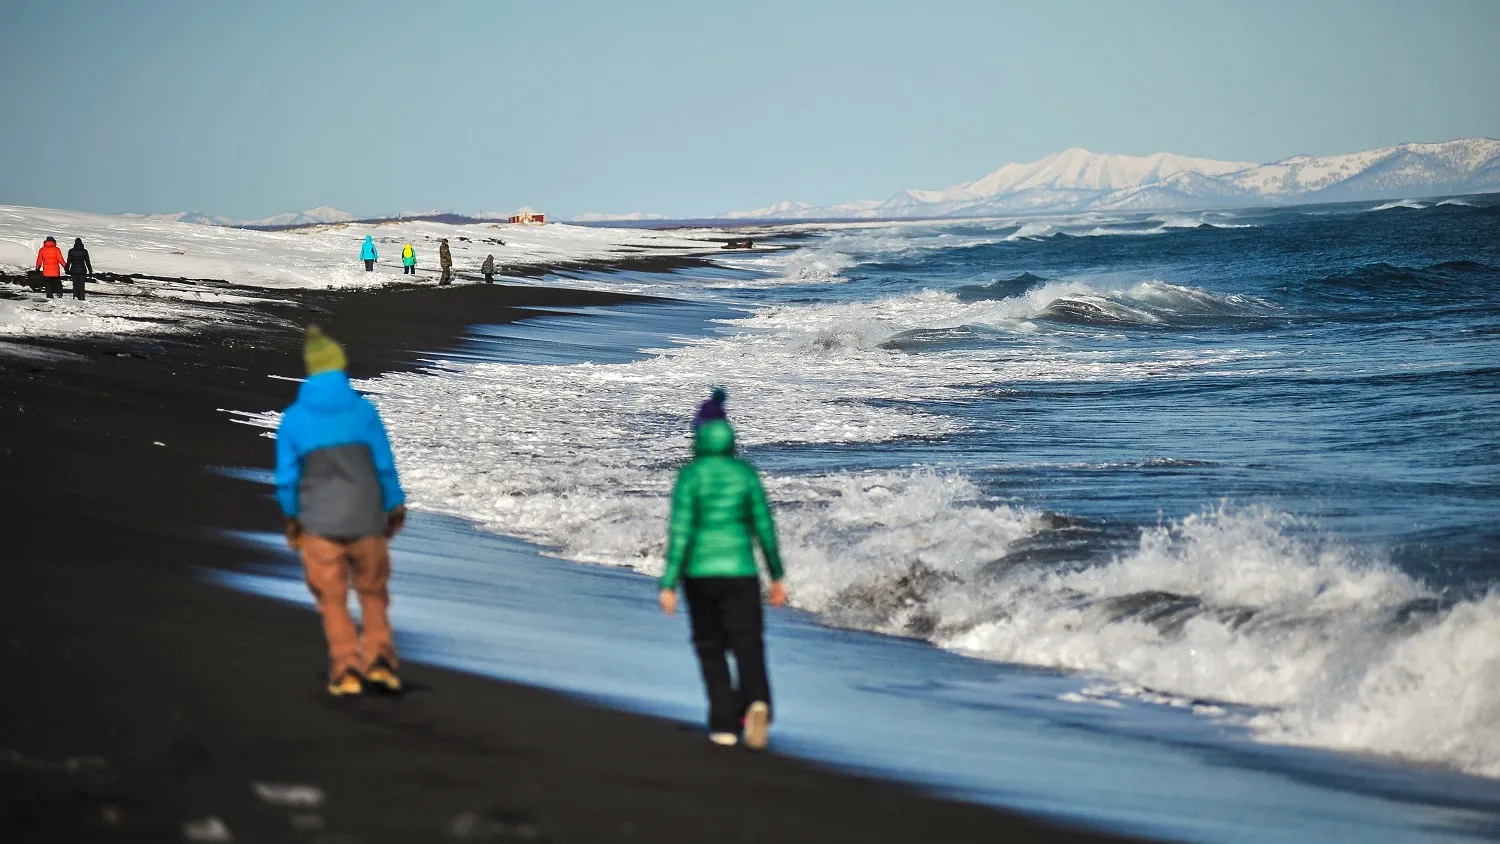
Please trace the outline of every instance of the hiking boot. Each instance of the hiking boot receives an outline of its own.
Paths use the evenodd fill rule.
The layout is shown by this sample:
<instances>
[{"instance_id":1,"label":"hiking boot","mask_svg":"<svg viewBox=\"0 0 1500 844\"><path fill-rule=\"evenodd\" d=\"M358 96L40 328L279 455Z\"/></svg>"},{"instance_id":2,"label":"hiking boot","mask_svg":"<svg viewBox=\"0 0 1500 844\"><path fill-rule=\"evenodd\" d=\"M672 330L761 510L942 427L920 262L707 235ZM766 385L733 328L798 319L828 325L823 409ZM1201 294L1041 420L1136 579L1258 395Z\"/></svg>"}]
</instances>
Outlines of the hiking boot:
<instances>
[{"instance_id":1,"label":"hiking boot","mask_svg":"<svg viewBox=\"0 0 1500 844\"><path fill-rule=\"evenodd\" d=\"M753 750L762 750L767 746L769 738L770 709L768 703L757 701L750 705L745 716L744 727L744 741L746 746Z\"/></svg>"},{"instance_id":2,"label":"hiking boot","mask_svg":"<svg viewBox=\"0 0 1500 844\"><path fill-rule=\"evenodd\" d=\"M386 659L382 657L375 662L365 675L365 679L383 691L394 693L402 691L402 683L399 677Z\"/></svg>"},{"instance_id":3,"label":"hiking boot","mask_svg":"<svg viewBox=\"0 0 1500 844\"><path fill-rule=\"evenodd\" d=\"M347 669L334 680L330 681L328 687L329 693L336 697L348 696L361 694L363 690L363 683L359 674L353 668Z\"/></svg>"},{"instance_id":4,"label":"hiking boot","mask_svg":"<svg viewBox=\"0 0 1500 844\"><path fill-rule=\"evenodd\" d=\"M733 733L727 732L711 732L709 735L710 741L717 745L729 747L736 746L739 742L739 737Z\"/></svg>"}]
</instances>

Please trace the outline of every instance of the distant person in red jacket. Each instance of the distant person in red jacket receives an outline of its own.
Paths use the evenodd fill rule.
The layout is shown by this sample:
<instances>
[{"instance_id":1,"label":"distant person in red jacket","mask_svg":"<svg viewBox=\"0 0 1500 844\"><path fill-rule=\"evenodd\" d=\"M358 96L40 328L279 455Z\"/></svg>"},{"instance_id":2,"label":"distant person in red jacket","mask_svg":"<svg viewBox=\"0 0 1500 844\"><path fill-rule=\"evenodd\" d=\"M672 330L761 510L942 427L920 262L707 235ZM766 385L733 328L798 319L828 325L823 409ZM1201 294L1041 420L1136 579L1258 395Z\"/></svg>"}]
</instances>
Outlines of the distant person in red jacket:
<instances>
[{"instance_id":1,"label":"distant person in red jacket","mask_svg":"<svg viewBox=\"0 0 1500 844\"><path fill-rule=\"evenodd\" d=\"M55 238L48 236L38 254L35 267L42 272L46 281L47 299L63 298L62 277L67 267L65 256L57 245Z\"/></svg>"}]
</instances>

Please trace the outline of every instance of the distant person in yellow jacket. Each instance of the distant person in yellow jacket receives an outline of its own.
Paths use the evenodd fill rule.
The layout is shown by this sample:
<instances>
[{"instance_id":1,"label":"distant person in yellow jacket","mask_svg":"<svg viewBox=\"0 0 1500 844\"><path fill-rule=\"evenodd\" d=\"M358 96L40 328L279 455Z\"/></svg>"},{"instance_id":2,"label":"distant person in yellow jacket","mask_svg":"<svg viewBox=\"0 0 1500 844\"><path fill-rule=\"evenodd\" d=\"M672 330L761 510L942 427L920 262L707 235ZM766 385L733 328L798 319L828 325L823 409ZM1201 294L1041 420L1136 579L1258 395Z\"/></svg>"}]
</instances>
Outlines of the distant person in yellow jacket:
<instances>
[{"instance_id":1,"label":"distant person in yellow jacket","mask_svg":"<svg viewBox=\"0 0 1500 844\"><path fill-rule=\"evenodd\" d=\"M410 243L404 245L401 255L404 275L415 275L415 264L416 262L414 249Z\"/></svg>"}]
</instances>

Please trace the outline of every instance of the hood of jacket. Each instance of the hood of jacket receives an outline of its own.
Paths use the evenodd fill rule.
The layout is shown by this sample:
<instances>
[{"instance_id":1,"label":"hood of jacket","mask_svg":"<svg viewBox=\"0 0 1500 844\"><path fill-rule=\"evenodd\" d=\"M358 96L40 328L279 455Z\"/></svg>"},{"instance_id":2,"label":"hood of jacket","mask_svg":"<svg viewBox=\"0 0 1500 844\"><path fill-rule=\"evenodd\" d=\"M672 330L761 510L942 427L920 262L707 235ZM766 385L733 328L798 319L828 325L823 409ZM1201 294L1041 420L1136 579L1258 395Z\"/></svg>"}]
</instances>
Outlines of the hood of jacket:
<instances>
[{"instance_id":1,"label":"hood of jacket","mask_svg":"<svg viewBox=\"0 0 1500 844\"><path fill-rule=\"evenodd\" d=\"M364 239L364 245L370 245L373 243L373 239L371 235L366 235Z\"/></svg>"},{"instance_id":2,"label":"hood of jacket","mask_svg":"<svg viewBox=\"0 0 1500 844\"><path fill-rule=\"evenodd\" d=\"M84 248L84 244L81 238L75 238L74 248L82 249Z\"/></svg>"},{"instance_id":3,"label":"hood of jacket","mask_svg":"<svg viewBox=\"0 0 1500 844\"><path fill-rule=\"evenodd\" d=\"M697 429L694 445L694 454L699 457L734 455L736 449L736 435L729 423L721 420L713 420L703 424Z\"/></svg>"},{"instance_id":4,"label":"hood of jacket","mask_svg":"<svg viewBox=\"0 0 1500 844\"><path fill-rule=\"evenodd\" d=\"M318 410L335 410L345 407L358 399L358 394L352 387L346 373L341 370L333 370L309 377L304 381L299 390L297 402Z\"/></svg>"}]
</instances>

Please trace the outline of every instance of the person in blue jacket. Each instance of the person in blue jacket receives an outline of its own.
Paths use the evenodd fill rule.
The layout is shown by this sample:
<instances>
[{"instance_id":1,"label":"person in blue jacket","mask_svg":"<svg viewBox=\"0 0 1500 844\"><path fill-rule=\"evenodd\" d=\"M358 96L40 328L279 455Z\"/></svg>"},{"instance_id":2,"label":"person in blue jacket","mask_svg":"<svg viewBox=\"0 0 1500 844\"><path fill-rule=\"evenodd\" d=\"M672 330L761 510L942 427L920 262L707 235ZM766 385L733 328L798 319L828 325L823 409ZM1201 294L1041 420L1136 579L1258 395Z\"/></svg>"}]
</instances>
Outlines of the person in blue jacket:
<instances>
[{"instance_id":1,"label":"person in blue jacket","mask_svg":"<svg viewBox=\"0 0 1500 844\"><path fill-rule=\"evenodd\" d=\"M378 254L372 236L367 235L364 240L361 250L361 257L364 262L366 272L373 271L376 260L378 260Z\"/></svg>"},{"instance_id":2,"label":"person in blue jacket","mask_svg":"<svg viewBox=\"0 0 1500 844\"><path fill-rule=\"evenodd\" d=\"M321 614L330 654L329 691L336 696L361 693L366 681L378 689L399 692L398 661L388 616L389 542L405 523L405 500L386 430L375 406L350 386L344 350L316 326L308 327L304 354L308 374L295 402L284 413L277 431L276 494L285 518L288 546L301 552L307 582ZM361 606L363 633L358 632L347 605L351 581Z\"/></svg>"}]
</instances>

